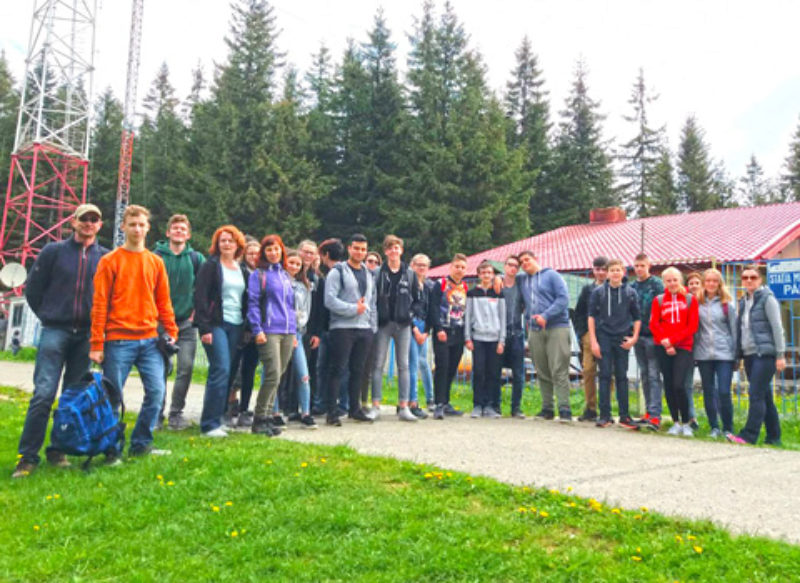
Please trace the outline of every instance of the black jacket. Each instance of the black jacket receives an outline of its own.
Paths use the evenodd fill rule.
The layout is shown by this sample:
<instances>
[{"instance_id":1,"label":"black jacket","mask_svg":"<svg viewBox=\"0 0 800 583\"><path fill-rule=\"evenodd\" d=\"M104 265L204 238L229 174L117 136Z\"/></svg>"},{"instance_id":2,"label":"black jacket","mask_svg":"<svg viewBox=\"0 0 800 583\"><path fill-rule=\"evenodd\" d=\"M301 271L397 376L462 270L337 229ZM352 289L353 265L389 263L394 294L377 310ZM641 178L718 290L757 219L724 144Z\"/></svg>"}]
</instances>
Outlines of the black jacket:
<instances>
[{"instance_id":1,"label":"black jacket","mask_svg":"<svg viewBox=\"0 0 800 583\"><path fill-rule=\"evenodd\" d=\"M194 325L198 327L200 335L210 333L213 327L222 326L223 320L221 289L223 277L221 264L219 256L215 255L208 258L199 269L195 283L194 304L195 310ZM249 275L243 261L240 267L245 284L242 296L242 315L245 327L248 327L247 311L248 299L247 286L249 279Z\"/></svg>"},{"instance_id":2,"label":"black jacket","mask_svg":"<svg viewBox=\"0 0 800 583\"><path fill-rule=\"evenodd\" d=\"M89 329L93 295L93 280L99 259L110 251L96 242L86 248L72 237L66 240L50 243L43 248L30 271L25 289L26 300L32 310L45 326L80 330Z\"/></svg>"},{"instance_id":3,"label":"black jacket","mask_svg":"<svg viewBox=\"0 0 800 583\"><path fill-rule=\"evenodd\" d=\"M394 308L394 313L390 313L390 300L391 284L388 264L384 263L379 269L376 280L376 299L378 314L378 325L383 326L391 320L401 325L407 325L411 323L412 315L412 305L419 295L419 288L415 273L402 261L399 269L400 277L397 287L397 291Z\"/></svg>"},{"instance_id":4,"label":"black jacket","mask_svg":"<svg viewBox=\"0 0 800 583\"><path fill-rule=\"evenodd\" d=\"M309 271L307 274L308 278L312 285L311 296L311 309L306 329L306 336L320 336L327 328L329 315L327 310L324 305L324 290L325 278L320 274Z\"/></svg>"}]
</instances>

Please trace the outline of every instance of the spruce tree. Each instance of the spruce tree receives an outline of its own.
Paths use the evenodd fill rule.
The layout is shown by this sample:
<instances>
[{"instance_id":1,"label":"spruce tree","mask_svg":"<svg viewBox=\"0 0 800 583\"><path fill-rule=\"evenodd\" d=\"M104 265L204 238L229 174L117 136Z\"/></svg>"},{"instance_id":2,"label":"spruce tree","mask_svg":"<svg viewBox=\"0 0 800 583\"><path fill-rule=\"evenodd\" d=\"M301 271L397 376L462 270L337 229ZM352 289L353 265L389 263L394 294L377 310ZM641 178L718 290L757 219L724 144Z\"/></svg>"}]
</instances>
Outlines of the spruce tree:
<instances>
[{"instance_id":1,"label":"spruce tree","mask_svg":"<svg viewBox=\"0 0 800 583\"><path fill-rule=\"evenodd\" d=\"M651 185L651 203L648 216L656 216L674 214L678 212L678 199L677 190L675 182L674 168L671 155L666 145L662 145L658 158L653 170Z\"/></svg>"},{"instance_id":2,"label":"spruce tree","mask_svg":"<svg viewBox=\"0 0 800 583\"><path fill-rule=\"evenodd\" d=\"M113 247L113 234L118 176L121 137L123 117L123 108L121 103L113 94L112 89L108 88L96 99L95 112L95 122L91 137L89 174L87 200L100 208L105 218L105 225L98 235L101 243L109 248Z\"/></svg>"},{"instance_id":3,"label":"spruce tree","mask_svg":"<svg viewBox=\"0 0 800 583\"><path fill-rule=\"evenodd\" d=\"M800 201L800 122L789 146L789 153L785 159L784 172L781 176L781 189L784 200L791 201Z\"/></svg>"},{"instance_id":4,"label":"spruce tree","mask_svg":"<svg viewBox=\"0 0 800 583\"><path fill-rule=\"evenodd\" d=\"M712 169L707 145L704 140L704 133L697 123L694 116L689 116L686 121L682 130L681 139L678 152L677 186L680 209L685 212L694 212L713 209L719 206L719 197L715 189L714 173Z\"/></svg>"},{"instance_id":5,"label":"spruce tree","mask_svg":"<svg viewBox=\"0 0 800 583\"><path fill-rule=\"evenodd\" d=\"M653 183L656 167L661 157L661 144L663 140L664 127L654 129L650 126L647 107L659 97L650 94L645 84L643 69L640 68L628 102L634 110L632 114L623 118L635 126L636 135L622 146L619 158L622 164L620 175L622 182L619 187L624 206L631 216L647 217L654 214Z\"/></svg>"},{"instance_id":6,"label":"spruce tree","mask_svg":"<svg viewBox=\"0 0 800 583\"><path fill-rule=\"evenodd\" d=\"M5 195L5 189L8 182L8 176L10 169L10 158L14 145L19 104L19 95L15 87L15 82L10 70L6 59L5 52L0 52L0 187Z\"/></svg>"},{"instance_id":7,"label":"spruce tree","mask_svg":"<svg viewBox=\"0 0 800 583\"><path fill-rule=\"evenodd\" d=\"M604 118L599 112L599 103L593 100L589 95L585 65L580 60L577 65L571 92L566 101L566 107L561 113L561 121L554 151L553 173L549 192L544 196L543 205L533 217L534 232L542 232L561 226L588 222L591 208L614 206L617 202L612 186L613 175L602 134L601 123Z\"/></svg>"}]
</instances>

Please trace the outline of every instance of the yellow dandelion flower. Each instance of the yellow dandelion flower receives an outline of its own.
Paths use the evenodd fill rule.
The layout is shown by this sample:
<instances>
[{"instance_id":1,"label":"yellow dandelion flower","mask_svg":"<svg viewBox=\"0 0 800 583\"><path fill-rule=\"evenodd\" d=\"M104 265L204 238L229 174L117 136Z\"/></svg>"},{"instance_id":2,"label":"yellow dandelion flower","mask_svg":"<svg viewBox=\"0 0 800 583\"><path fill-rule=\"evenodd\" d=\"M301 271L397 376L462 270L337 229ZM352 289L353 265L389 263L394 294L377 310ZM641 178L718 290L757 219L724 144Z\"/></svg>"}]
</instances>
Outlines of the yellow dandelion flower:
<instances>
[{"instance_id":1,"label":"yellow dandelion flower","mask_svg":"<svg viewBox=\"0 0 800 583\"><path fill-rule=\"evenodd\" d=\"M327 459L325 458L320 458L320 463L327 463Z\"/></svg>"},{"instance_id":2,"label":"yellow dandelion flower","mask_svg":"<svg viewBox=\"0 0 800 583\"><path fill-rule=\"evenodd\" d=\"M308 463L306 462L302 462L301 465L302 468L304 468L308 467Z\"/></svg>"},{"instance_id":3,"label":"yellow dandelion flower","mask_svg":"<svg viewBox=\"0 0 800 583\"><path fill-rule=\"evenodd\" d=\"M577 504L574 501L569 503L569 507L575 508L576 506L577 508Z\"/></svg>"},{"instance_id":4,"label":"yellow dandelion flower","mask_svg":"<svg viewBox=\"0 0 800 583\"><path fill-rule=\"evenodd\" d=\"M453 474L451 473L453 472L447 472L446 475L448 478L451 478Z\"/></svg>"},{"instance_id":5,"label":"yellow dandelion flower","mask_svg":"<svg viewBox=\"0 0 800 583\"><path fill-rule=\"evenodd\" d=\"M213 512L218 512L220 511L220 507L215 505L211 507Z\"/></svg>"},{"instance_id":6,"label":"yellow dandelion flower","mask_svg":"<svg viewBox=\"0 0 800 583\"><path fill-rule=\"evenodd\" d=\"M555 489L551 489L548 491L552 494L559 494L559 490Z\"/></svg>"},{"instance_id":7,"label":"yellow dandelion flower","mask_svg":"<svg viewBox=\"0 0 800 583\"><path fill-rule=\"evenodd\" d=\"M645 513L648 512L648 508L644 506L641 506L640 508L641 512Z\"/></svg>"},{"instance_id":8,"label":"yellow dandelion flower","mask_svg":"<svg viewBox=\"0 0 800 583\"><path fill-rule=\"evenodd\" d=\"M530 511L533 513L536 513L537 512L537 508L535 507L530 507Z\"/></svg>"},{"instance_id":9,"label":"yellow dandelion flower","mask_svg":"<svg viewBox=\"0 0 800 583\"><path fill-rule=\"evenodd\" d=\"M621 514L621 510L618 508L612 508L611 512L614 514L620 515Z\"/></svg>"},{"instance_id":10,"label":"yellow dandelion flower","mask_svg":"<svg viewBox=\"0 0 800 583\"><path fill-rule=\"evenodd\" d=\"M675 535L675 540L677 543L681 543L683 542L683 538L679 535Z\"/></svg>"},{"instance_id":11,"label":"yellow dandelion flower","mask_svg":"<svg viewBox=\"0 0 800 583\"><path fill-rule=\"evenodd\" d=\"M638 562L642 561L642 557L638 556L633 556L630 558L634 561Z\"/></svg>"},{"instance_id":12,"label":"yellow dandelion flower","mask_svg":"<svg viewBox=\"0 0 800 583\"><path fill-rule=\"evenodd\" d=\"M692 541L696 540L696 536L692 535L687 535L687 539L691 541Z\"/></svg>"},{"instance_id":13,"label":"yellow dandelion flower","mask_svg":"<svg viewBox=\"0 0 800 583\"><path fill-rule=\"evenodd\" d=\"M527 486L526 486L522 488L523 493L528 493L532 490Z\"/></svg>"},{"instance_id":14,"label":"yellow dandelion flower","mask_svg":"<svg viewBox=\"0 0 800 583\"><path fill-rule=\"evenodd\" d=\"M174 481L168 481L167 484L167 486L174 486Z\"/></svg>"},{"instance_id":15,"label":"yellow dandelion flower","mask_svg":"<svg viewBox=\"0 0 800 583\"><path fill-rule=\"evenodd\" d=\"M23 454L17 454L17 458L18 460L22 458L23 456Z\"/></svg>"},{"instance_id":16,"label":"yellow dandelion flower","mask_svg":"<svg viewBox=\"0 0 800 583\"><path fill-rule=\"evenodd\" d=\"M549 513L545 511L540 511L539 515L544 518L545 518L549 517Z\"/></svg>"},{"instance_id":17,"label":"yellow dandelion flower","mask_svg":"<svg viewBox=\"0 0 800 583\"><path fill-rule=\"evenodd\" d=\"M694 547L693 545L693 550L698 554L702 554L703 552L703 548L699 546L695 545Z\"/></svg>"},{"instance_id":18,"label":"yellow dandelion flower","mask_svg":"<svg viewBox=\"0 0 800 583\"><path fill-rule=\"evenodd\" d=\"M570 486L566 488L567 492L572 492L573 490L574 489Z\"/></svg>"},{"instance_id":19,"label":"yellow dandelion flower","mask_svg":"<svg viewBox=\"0 0 800 583\"><path fill-rule=\"evenodd\" d=\"M54 499L60 499L60 494L55 494L53 495Z\"/></svg>"},{"instance_id":20,"label":"yellow dandelion flower","mask_svg":"<svg viewBox=\"0 0 800 583\"><path fill-rule=\"evenodd\" d=\"M164 479L162 475L160 474L156 476L156 479L160 481L163 481Z\"/></svg>"},{"instance_id":21,"label":"yellow dandelion flower","mask_svg":"<svg viewBox=\"0 0 800 583\"><path fill-rule=\"evenodd\" d=\"M33 528L34 531L38 531L40 530L40 526L38 525L34 525Z\"/></svg>"},{"instance_id":22,"label":"yellow dandelion flower","mask_svg":"<svg viewBox=\"0 0 800 583\"><path fill-rule=\"evenodd\" d=\"M53 497L51 495L47 495L46 498L46 500L52 500Z\"/></svg>"},{"instance_id":23,"label":"yellow dandelion flower","mask_svg":"<svg viewBox=\"0 0 800 583\"><path fill-rule=\"evenodd\" d=\"M183 460L184 463L188 462L188 460L189 462L188 457L184 457Z\"/></svg>"},{"instance_id":24,"label":"yellow dandelion flower","mask_svg":"<svg viewBox=\"0 0 800 583\"><path fill-rule=\"evenodd\" d=\"M432 475L429 471L428 473L425 473L424 476L425 479L429 479L433 477L433 473Z\"/></svg>"},{"instance_id":25,"label":"yellow dandelion flower","mask_svg":"<svg viewBox=\"0 0 800 583\"><path fill-rule=\"evenodd\" d=\"M238 535L239 533L235 530L231 532L230 535L233 538L238 537Z\"/></svg>"},{"instance_id":26,"label":"yellow dandelion flower","mask_svg":"<svg viewBox=\"0 0 800 583\"><path fill-rule=\"evenodd\" d=\"M642 550L641 552L641 547L637 547L636 550L637 553L641 554Z\"/></svg>"},{"instance_id":27,"label":"yellow dandelion flower","mask_svg":"<svg viewBox=\"0 0 800 583\"><path fill-rule=\"evenodd\" d=\"M225 504L225 506L229 506L227 507L233 506L233 502L231 501L226 501Z\"/></svg>"},{"instance_id":28,"label":"yellow dandelion flower","mask_svg":"<svg viewBox=\"0 0 800 583\"><path fill-rule=\"evenodd\" d=\"M439 474L436 476L438 480L442 480L443 479L443 475L441 474Z\"/></svg>"},{"instance_id":29,"label":"yellow dandelion flower","mask_svg":"<svg viewBox=\"0 0 800 583\"><path fill-rule=\"evenodd\" d=\"M634 517L635 520L640 520L642 519L642 515L640 514L636 514Z\"/></svg>"},{"instance_id":30,"label":"yellow dandelion flower","mask_svg":"<svg viewBox=\"0 0 800 583\"><path fill-rule=\"evenodd\" d=\"M470 483L473 482L473 478L471 476L467 476L466 479L466 481Z\"/></svg>"},{"instance_id":31,"label":"yellow dandelion flower","mask_svg":"<svg viewBox=\"0 0 800 583\"><path fill-rule=\"evenodd\" d=\"M523 507L519 507L518 510L519 513L523 513L523 514L527 512L527 508Z\"/></svg>"}]
</instances>

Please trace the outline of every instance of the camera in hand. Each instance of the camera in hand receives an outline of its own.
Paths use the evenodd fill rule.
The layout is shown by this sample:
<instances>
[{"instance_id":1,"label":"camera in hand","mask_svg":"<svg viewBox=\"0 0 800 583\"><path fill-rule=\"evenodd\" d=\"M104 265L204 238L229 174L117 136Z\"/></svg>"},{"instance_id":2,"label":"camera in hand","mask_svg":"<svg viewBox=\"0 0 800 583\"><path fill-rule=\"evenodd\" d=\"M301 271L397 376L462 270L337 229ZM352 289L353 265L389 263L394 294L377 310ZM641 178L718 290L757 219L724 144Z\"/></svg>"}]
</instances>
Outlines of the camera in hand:
<instances>
[{"instance_id":1,"label":"camera in hand","mask_svg":"<svg viewBox=\"0 0 800 583\"><path fill-rule=\"evenodd\" d=\"M178 353L179 351L179 347L176 343L172 342L171 337L167 333L163 333L158 340L158 347L164 356L168 358Z\"/></svg>"}]
</instances>

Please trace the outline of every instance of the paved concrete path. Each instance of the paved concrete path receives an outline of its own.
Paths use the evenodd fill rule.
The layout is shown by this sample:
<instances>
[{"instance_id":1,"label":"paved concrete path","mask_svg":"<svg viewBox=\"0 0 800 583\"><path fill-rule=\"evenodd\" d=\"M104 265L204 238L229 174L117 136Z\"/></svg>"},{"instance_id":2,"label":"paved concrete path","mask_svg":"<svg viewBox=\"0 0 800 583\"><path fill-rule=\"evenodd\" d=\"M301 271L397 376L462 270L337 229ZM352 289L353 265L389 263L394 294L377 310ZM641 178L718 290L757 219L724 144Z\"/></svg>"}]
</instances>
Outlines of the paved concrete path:
<instances>
[{"instance_id":1,"label":"paved concrete path","mask_svg":"<svg viewBox=\"0 0 800 583\"><path fill-rule=\"evenodd\" d=\"M628 508L644 506L667 515L709 519L733 532L756 534L800 543L800 452L737 446L726 443L670 437L615 428L602 430L576 422L571 424L534 420L448 418L443 421L426 420L412 424L398 421L391 407L386 406L381 421L371 425L347 422L340 428L322 426L316 431L306 431L292 425L281 437L300 442L349 446L362 453L427 463L475 475L485 475L508 483L561 489L572 487L572 493ZM32 390L32 364L0 361L0 384ZM143 392L139 379L132 376L124 390L128 410L138 410ZM187 416L199 420L204 387L193 384L187 400Z\"/></svg>"}]
</instances>

